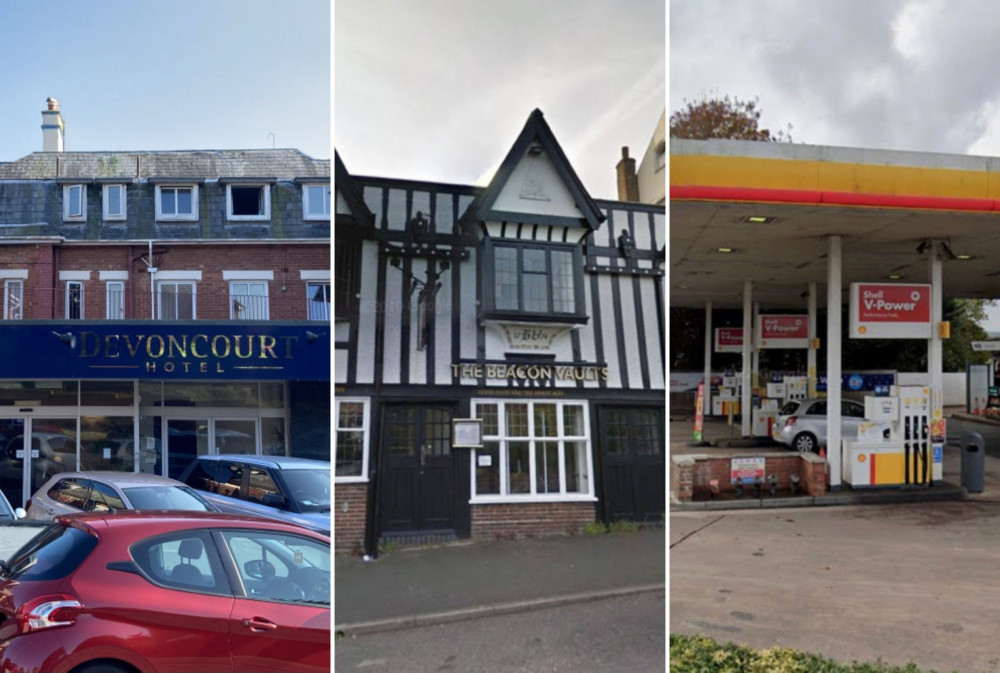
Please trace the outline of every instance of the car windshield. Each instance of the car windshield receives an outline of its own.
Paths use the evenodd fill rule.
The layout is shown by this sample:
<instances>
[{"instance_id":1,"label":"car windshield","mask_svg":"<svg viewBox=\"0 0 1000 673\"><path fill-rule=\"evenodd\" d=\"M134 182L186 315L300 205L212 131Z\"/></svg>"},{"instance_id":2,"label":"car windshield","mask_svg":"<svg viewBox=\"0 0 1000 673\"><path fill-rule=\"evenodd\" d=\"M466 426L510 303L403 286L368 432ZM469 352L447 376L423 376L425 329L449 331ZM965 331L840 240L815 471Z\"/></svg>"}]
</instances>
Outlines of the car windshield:
<instances>
[{"instance_id":1,"label":"car windshield","mask_svg":"<svg viewBox=\"0 0 1000 673\"><path fill-rule=\"evenodd\" d=\"M61 579L76 569L96 546L98 542L96 537L76 528L59 524L54 524L46 528L27 543L11 558L5 570L7 577L12 580L46 580Z\"/></svg>"},{"instance_id":2,"label":"car windshield","mask_svg":"<svg viewBox=\"0 0 1000 673\"><path fill-rule=\"evenodd\" d=\"M302 512L329 512L331 499L330 478L330 470L312 469L284 469L281 473L289 488L291 496L299 505Z\"/></svg>"},{"instance_id":3,"label":"car windshield","mask_svg":"<svg viewBox=\"0 0 1000 673\"><path fill-rule=\"evenodd\" d=\"M192 489L185 486L159 485L145 485L122 488L135 509L158 509L177 510L214 511L213 507Z\"/></svg>"},{"instance_id":4,"label":"car windshield","mask_svg":"<svg viewBox=\"0 0 1000 673\"><path fill-rule=\"evenodd\" d=\"M789 401L779 410L779 415L790 415L796 413L799 406L799 401Z\"/></svg>"}]
</instances>

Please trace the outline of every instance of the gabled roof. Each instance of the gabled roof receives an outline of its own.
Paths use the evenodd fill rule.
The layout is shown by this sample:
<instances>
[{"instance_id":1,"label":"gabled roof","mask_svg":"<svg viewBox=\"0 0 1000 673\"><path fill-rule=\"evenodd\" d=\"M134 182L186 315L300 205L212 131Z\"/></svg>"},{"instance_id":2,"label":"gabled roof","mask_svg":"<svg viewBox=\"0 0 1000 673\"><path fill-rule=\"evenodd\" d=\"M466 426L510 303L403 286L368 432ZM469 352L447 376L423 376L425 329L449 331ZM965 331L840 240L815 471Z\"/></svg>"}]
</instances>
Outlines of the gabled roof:
<instances>
[{"instance_id":1,"label":"gabled roof","mask_svg":"<svg viewBox=\"0 0 1000 673\"><path fill-rule=\"evenodd\" d=\"M472 202L463 217L462 221L506 221L538 224L587 227L595 230L605 218L586 190L564 153L539 109L535 109L530 115L524 127L486 189ZM505 193L509 182L533 146L539 147L575 205L579 213L570 216L560 213L546 213L544 208L539 208L540 213L529 210L511 210L498 203L498 197Z\"/></svg>"},{"instance_id":2,"label":"gabled roof","mask_svg":"<svg viewBox=\"0 0 1000 673\"><path fill-rule=\"evenodd\" d=\"M358 227L374 233L374 216L365 204L360 191L348 172L336 149L334 156L335 169L334 182L337 197L343 199L350 213L349 215L337 213L335 223L352 227Z\"/></svg>"}]
</instances>

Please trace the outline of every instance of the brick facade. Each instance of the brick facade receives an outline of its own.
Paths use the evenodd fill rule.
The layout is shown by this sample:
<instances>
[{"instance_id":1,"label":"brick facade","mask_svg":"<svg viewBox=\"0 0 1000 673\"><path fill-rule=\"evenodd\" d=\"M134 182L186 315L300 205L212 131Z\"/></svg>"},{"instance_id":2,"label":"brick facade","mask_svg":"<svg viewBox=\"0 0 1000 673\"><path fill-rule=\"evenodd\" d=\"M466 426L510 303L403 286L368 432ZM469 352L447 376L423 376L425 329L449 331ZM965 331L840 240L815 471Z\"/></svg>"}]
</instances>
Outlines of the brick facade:
<instances>
[{"instance_id":1,"label":"brick facade","mask_svg":"<svg viewBox=\"0 0 1000 673\"><path fill-rule=\"evenodd\" d=\"M334 547L336 552L351 553L358 552L364 548L367 483L349 483L347 484L336 484L334 488Z\"/></svg>"},{"instance_id":2,"label":"brick facade","mask_svg":"<svg viewBox=\"0 0 1000 673\"><path fill-rule=\"evenodd\" d=\"M733 493L734 489L730 481L731 457L713 457L699 455L695 456L679 456L672 459L671 474L671 496L679 502L689 502L693 500L705 500L711 497L710 484L713 479L718 481L720 494L724 497ZM768 453L761 456L765 458L765 475L777 474L779 495L789 493L791 474L799 475L799 493L811 496L821 496L827 493L827 461L812 454L786 453ZM766 478L763 487L766 491L768 486Z\"/></svg>"},{"instance_id":3,"label":"brick facade","mask_svg":"<svg viewBox=\"0 0 1000 673\"><path fill-rule=\"evenodd\" d=\"M577 535L581 533L585 525L596 520L594 503L517 503L513 504L487 504L471 506L471 536L474 540L517 539L563 535Z\"/></svg>"}]
</instances>

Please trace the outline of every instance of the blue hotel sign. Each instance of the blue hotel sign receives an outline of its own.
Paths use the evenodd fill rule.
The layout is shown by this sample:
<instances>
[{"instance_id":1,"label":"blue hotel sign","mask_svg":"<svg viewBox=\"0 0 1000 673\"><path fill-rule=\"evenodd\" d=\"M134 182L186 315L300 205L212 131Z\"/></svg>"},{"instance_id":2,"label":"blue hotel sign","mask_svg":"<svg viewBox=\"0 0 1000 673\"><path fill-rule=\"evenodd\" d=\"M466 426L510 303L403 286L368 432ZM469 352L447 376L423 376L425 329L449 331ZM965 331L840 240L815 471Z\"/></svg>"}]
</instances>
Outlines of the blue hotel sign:
<instances>
[{"instance_id":1,"label":"blue hotel sign","mask_svg":"<svg viewBox=\"0 0 1000 673\"><path fill-rule=\"evenodd\" d=\"M329 324L314 325L228 322L221 323L197 322L170 324L155 322L134 323L82 322L67 323L33 322L0 325L0 378L76 378L181 379L188 380L243 380L247 379L328 381L330 377Z\"/></svg>"}]
</instances>

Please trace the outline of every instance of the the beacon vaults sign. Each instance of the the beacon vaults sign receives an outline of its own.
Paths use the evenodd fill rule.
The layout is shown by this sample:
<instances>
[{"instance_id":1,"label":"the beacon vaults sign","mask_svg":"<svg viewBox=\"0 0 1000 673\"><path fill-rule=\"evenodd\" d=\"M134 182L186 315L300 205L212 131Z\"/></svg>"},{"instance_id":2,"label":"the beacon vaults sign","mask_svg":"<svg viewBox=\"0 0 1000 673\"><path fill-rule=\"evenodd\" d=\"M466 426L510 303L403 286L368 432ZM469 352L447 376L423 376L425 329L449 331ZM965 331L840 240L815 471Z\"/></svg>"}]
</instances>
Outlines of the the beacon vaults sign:
<instances>
[{"instance_id":1,"label":"the beacon vaults sign","mask_svg":"<svg viewBox=\"0 0 1000 673\"><path fill-rule=\"evenodd\" d=\"M852 283L850 289L850 338L904 338L927 339L932 337L931 316L931 286L927 284L892 284Z\"/></svg>"},{"instance_id":2,"label":"the beacon vaults sign","mask_svg":"<svg viewBox=\"0 0 1000 673\"><path fill-rule=\"evenodd\" d=\"M108 323L20 323L0 326L0 376L5 378L98 378L217 380L223 379L330 380L329 325L306 326L273 324L205 323L174 324L142 323L120 324Z\"/></svg>"}]
</instances>

